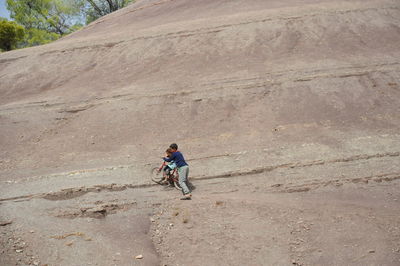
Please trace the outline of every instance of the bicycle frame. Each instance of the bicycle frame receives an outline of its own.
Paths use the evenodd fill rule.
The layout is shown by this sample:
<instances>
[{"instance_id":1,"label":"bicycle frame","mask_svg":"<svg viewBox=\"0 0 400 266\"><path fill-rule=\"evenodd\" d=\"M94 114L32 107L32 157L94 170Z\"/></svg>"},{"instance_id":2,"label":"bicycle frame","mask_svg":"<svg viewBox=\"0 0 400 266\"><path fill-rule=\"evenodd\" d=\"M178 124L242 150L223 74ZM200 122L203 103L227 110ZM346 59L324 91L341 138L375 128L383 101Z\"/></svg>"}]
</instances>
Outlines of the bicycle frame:
<instances>
[{"instance_id":1,"label":"bicycle frame","mask_svg":"<svg viewBox=\"0 0 400 266\"><path fill-rule=\"evenodd\" d=\"M178 168L176 168L171 171L170 170L168 177L167 175L167 179L173 178L172 179L173 181L177 181L177 183L179 179L179 175L177 169ZM165 162L164 160L161 166L160 166L158 170L159 172L163 171L163 169L167 164L166 160Z\"/></svg>"},{"instance_id":2,"label":"bicycle frame","mask_svg":"<svg viewBox=\"0 0 400 266\"><path fill-rule=\"evenodd\" d=\"M178 172L176 168L170 171L168 171L168 175L163 169L168 163L164 161L161 165L160 167L155 167L151 169L152 176L151 178L153 182L154 182L161 185L165 185L169 184L173 186L177 189L180 190L182 189L179 184L179 176ZM162 177L161 178L160 172L163 171Z\"/></svg>"}]
</instances>

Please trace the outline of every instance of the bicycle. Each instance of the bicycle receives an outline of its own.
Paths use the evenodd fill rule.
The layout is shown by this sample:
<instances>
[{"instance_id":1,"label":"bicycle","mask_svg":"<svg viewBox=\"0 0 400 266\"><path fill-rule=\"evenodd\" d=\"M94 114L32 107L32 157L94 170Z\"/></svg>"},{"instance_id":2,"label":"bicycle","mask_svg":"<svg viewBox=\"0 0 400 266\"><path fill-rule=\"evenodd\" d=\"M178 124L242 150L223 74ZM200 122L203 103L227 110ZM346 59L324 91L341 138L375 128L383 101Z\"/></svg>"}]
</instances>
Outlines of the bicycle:
<instances>
[{"instance_id":1,"label":"bicycle","mask_svg":"<svg viewBox=\"0 0 400 266\"><path fill-rule=\"evenodd\" d=\"M165 186L169 185L174 187L179 190L183 190L182 189L179 184L179 175L177 169L177 168L165 173L165 175L163 174L164 170L164 167L168 164L164 161L160 167L154 167L151 171L151 180L156 183Z\"/></svg>"}]
</instances>

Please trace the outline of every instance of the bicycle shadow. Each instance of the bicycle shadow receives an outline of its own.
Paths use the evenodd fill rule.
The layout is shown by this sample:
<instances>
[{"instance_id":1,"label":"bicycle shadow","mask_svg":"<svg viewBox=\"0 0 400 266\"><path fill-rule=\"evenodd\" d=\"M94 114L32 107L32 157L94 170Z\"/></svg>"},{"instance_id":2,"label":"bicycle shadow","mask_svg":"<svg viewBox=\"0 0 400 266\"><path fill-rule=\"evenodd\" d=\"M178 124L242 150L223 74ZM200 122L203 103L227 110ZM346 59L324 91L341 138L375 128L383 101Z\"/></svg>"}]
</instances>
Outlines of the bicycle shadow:
<instances>
[{"instance_id":1,"label":"bicycle shadow","mask_svg":"<svg viewBox=\"0 0 400 266\"><path fill-rule=\"evenodd\" d=\"M188 179L187 183L189 190L192 191L196 190L196 186L190 181Z\"/></svg>"}]
</instances>

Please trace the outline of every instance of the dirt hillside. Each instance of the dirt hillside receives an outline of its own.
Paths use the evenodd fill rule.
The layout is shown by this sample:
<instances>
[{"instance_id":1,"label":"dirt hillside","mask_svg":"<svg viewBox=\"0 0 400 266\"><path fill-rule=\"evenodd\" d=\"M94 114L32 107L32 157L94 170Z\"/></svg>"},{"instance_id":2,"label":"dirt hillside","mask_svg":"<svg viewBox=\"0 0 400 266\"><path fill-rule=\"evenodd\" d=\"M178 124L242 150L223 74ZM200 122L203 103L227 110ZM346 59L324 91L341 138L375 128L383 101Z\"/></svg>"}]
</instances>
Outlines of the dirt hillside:
<instances>
[{"instance_id":1,"label":"dirt hillside","mask_svg":"<svg viewBox=\"0 0 400 266\"><path fill-rule=\"evenodd\" d=\"M91 265L299 265L399 265L400 261L400 124L400 3L396 0L333 1L323 0L217 0L139 0L133 4L94 22L81 30L50 44L0 54L0 207L1 265ZM177 191L160 188L150 182L150 170L159 163L164 151L172 141L178 143L190 166L191 181L195 187L192 201L181 202ZM135 259L142 252L145 258Z\"/></svg>"}]
</instances>

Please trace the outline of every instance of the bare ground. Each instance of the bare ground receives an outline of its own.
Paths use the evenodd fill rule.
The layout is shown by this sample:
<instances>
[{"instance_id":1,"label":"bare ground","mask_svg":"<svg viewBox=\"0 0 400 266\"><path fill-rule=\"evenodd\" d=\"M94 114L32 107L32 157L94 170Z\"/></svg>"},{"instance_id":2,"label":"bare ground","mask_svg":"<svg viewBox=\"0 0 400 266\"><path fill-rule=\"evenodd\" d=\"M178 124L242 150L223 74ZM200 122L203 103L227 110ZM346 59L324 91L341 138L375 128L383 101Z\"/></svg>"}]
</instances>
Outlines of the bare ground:
<instances>
[{"instance_id":1,"label":"bare ground","mask_svg":"<svg viewBox=\"0 0 400 266\"><path fill-rule=\"evenodd\" d=\"M353 1L291 0L283 1L143 0L95 22L82 30L48 45L0 54L0 265L400 265L400 108L400 7L398 1L384 0ZM157 186L150 181L150 169L157 165L162 152L170 142L177 142L189 161L191 181L195 187L192 201L180 201L178 191Z\"/></svg>"},{"instance_id":2,"label":"bare ground","mask_svg":"<svg viewBox=\"0 0 400 266\"><path fill-rule=\"evenodd\" d=\"M9 221L13 223L1 227L2 241L2 265L28 265L37 261L43 265L252 265L398 265L400 261L400 231L399 225L400 176L399 153L388 156L377 156L310 164L297 164L272 168L265 172L193 179L194 193L192 201L179 201L179 191L153 185L138 187L131 184L87 187L28 195L1 200L2 221ZM24 181L26 187L33 181ZM141 254L143 259L134 259Z\"/></svg>"}]
</instances>

